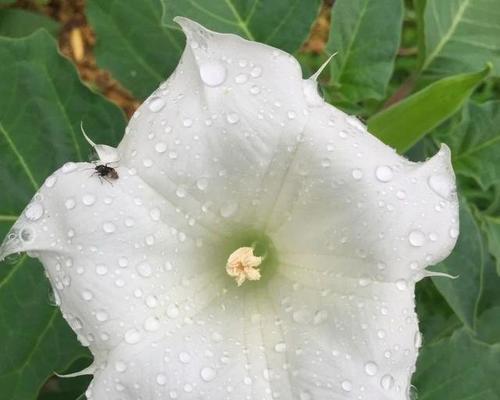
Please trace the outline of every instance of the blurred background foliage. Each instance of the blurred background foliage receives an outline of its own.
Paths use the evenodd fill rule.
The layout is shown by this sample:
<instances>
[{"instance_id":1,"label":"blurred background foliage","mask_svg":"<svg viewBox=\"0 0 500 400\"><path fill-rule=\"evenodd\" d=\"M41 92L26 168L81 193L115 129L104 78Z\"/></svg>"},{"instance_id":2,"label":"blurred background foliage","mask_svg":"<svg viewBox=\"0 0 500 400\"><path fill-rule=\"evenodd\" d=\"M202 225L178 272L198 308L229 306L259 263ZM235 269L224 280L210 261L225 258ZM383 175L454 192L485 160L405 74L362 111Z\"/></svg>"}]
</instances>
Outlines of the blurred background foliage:
<instances>
[{"instance_id":1,"label":"blurred background foliage","mask_svg":"<svg viewBox=\"0 0 500 400\"><path fill-rule=\"evenodd\" d=\"M49 172L70 160L87 160L89 153L79 131L81 119L98 142L116 144L120 139L127 120L136 108L175 68L184 45L184 37L172 20L176 14L190 17L215 30L234 33L281 48L297 56L306 76L313 74L329 56L336 53L320 80L324 97L334 105L365 120L372 132L412 160L423 160L435 153L443 142L451 148L459 186L461 232L456 249L448 259L431 269L453 275L456 279L437 277L421 281L417 286L417 310L423 335L423 345L414 377L415 398L429 400L500 400L500 207L500 1L494 0L189 0L0 0L0 234L2 238ZM77 371L90 363L91 355L80 345L62 317L38 262L22 255L0 265L0 400L73 400L81 397L90 377L60 379L55 374Z\"/></svg>"}]
</instances>

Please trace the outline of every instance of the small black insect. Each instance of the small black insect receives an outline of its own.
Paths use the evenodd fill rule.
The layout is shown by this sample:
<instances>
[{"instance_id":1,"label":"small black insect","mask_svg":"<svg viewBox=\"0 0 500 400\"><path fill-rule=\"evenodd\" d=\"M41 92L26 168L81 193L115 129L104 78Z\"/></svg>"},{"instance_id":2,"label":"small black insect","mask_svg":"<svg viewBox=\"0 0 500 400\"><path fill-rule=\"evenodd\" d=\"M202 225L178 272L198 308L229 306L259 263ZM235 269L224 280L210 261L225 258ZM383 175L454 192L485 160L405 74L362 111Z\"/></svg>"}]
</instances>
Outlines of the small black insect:
<instances>
[{"instance_id":1,"label":"small black insect","mask_svg":"<svg viewBox=\"0 0 500 400\"><path fill-rule=\"evenodd\" d=\"M96 174L101 178L115 180L119 178L119 176L116 170L106 164L102 164L98 165L94 168L95 170L94 174Z\"/></svg>"}]
</instances>

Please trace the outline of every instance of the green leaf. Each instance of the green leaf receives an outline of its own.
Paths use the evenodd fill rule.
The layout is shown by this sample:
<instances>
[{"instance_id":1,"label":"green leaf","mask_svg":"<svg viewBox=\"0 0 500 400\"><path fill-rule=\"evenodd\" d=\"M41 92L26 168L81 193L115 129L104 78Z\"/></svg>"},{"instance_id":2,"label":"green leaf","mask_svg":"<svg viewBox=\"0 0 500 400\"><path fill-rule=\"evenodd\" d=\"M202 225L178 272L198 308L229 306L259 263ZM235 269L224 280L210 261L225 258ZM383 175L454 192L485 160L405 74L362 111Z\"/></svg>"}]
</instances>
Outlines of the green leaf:
<instances>
[{"instance_id":1,"label":"green leaf","mask_svg":"<svg viewBox=\"0 0 500 400\"><path fill-rule=\"evenodd\" d=\"M0 36L13 37L21 37L29 35L38 29L42 28L47 30L51 35L56 36L60 27L59 23L43 15L19 9L0 9Z\"/></svg>"},{"instance_id":2,"label":"green leaf","mask_svg":"<svg viewBox=\"0 0 500 400\"><path fill-rule=\"evenodd\" d=\"M475 220L470 208L466 201L461 201L460 206L460 234L456 245L450 256L445 260L432 268L432 270L445 273L456 277L456 279L452 279L444 277L433 277L432 281L462 322L470 329L474 329L475 327L481 293L482 293L482 276L484 264L485 251L481 231Z\"/></svg>"},{"instance_id":3,"label":"green leaf","mask_svg":"<svg viewBox=\"0 0 500 400\"><path fill-rule=\"evenodd\" d=\"M488 241L488 247L489 251L494 257L496 261L496 267L498 275L500 275L500 217L493 217L485 215L483 217L483 228L485 231Z\"/></svg>"},{"instance_id":4,"label":"green leaf","mask_svg":"<svg viewBox=\"0 0 500 400\"><path fill-rule=\"evenodd\" d=\"M178 29L173 29L163 26L161 22L162 12L162 5L160 0L88 0L86 8L86 15L96 34L97 39L94 51L98 65L102 68L109 70L116 79L138 99L143 99L150 95L162 81L166 79L176 66L183 48L184 37Z\"/></svg>"},{"instance_id":5,"label":"green leaf","mask_svg":"<svg viewBox=\"0 0 500 400\"><path fill-rule=\"evenodd\" d=\"M500 373L500 343L490 344L476 339L470 336L466 329L459 329L451 336L428 346L423 347L417 361L417 370L413 377L413 384L416 388L417 398L421 400L498 400L500 396L500 381L498 377ZM494 321L483 320L486 324Z\"/></svg>"},{"instance_id":6,"label":"green leaf","mask_svg":"<svg viewBox=\"0 0 500 400\"><path fill-rule=\"evenodd\" d=\"M368 120L368 129L384 142L402 152L407 150L427 133L437 126L457 111L464 102L471 94L474 88L487 77L491 69L490 65L478 73L456 75L441 80L423 89L391 107L376 114Z\"/></svg>"},{"instance_id":7,"label":"green leaf","mask_svg":"<svg viewBox=\"0 0 500 400\"><path fill-rule=\"evenodd\" d=\"M73 65L58 53L56 41L43 29L28 37L20 39L0 38L0 131L0 187L4 188L0 200L0 232L6 232L47 176L66 161L86 159L90 149L80 133L80 121L84 122L87 132L99 143L115 144L123 131L125 123L122 112L102 97L92 92L80 81ZM49 286L40 264L24 256L13 266L0 263L0 400L35 400L39 388L54 371L63 372L75 358L86 353L76 340L74 335L62 318L58 309L50 305L48 300Z\"/></svg>"},{"instance_id":8,"label":"green leaf","mask_svg":"<svg viewBox=\"0 0 500 400\"><path fill-rule=\"evenodd\" d=\"M336 0L332 12L332 23L327 48L331 54L337 52L331 63L332 83L343 96L353 102L371 98L380 99L384 97L394 66L395 57L400 43L403 15L403 4L401 0L360 0L356 1L348 0ZM383 20L383 27L376 28Z\"/></svg>"},{"instance_id":9,"label":"green leaf","mask_svg":"<svg viewBox=\"0 0 500 400\"><path fill-rule=\"evenodd\" d=\"M480 105L470 102L462 113L460 123L455 125L451 130L444 135L438 135L439 139L448 142L452 151L454 168L459 173L474 178L485 189L500 182L500 101L491 101Z\"/></svg>"},{"instance_id":10,"label":"green leaf","mask_svg":"<svg viewBox=\"0 0 500 400\"><path fill-rule=\"evenodd\" d=\"M476 71L489 61L493 64L495 75L500 74L500 23L500 2L496 0L427 0L424 15L424 25L426 54L422 67L423 73L429 77L436 78L458 73Z\"/></svg>"},{"instance_id":11,"label":"green leaf","mask_svg":"<svg viewBox=\"0 0 500 400\"><path fill-rule=\"evenodd\" d=\"M165 10L163 21L165 25L175 28L172 19L176 16L183 16L194 20L210 29L221 32L234 33L248 39L268 44L289 52L294 52L305 40L318 13L320 4L320 0L275 0L271 1L257 0L163 0Z\"/></svg>"},{"instance_id":12,"label":"green leaf","mask_svg":"<svg viewBox=\"0 0 500 400\"><path fill-rule=\"evenodd\" d=\"M3 276L0 280L0 333L1 348L0 353L0 400L24 400L35 399L40 388L53 371L62 372L76 359L82 357L89 357L87 351L78 342L74 334L61 316L59 308L49 305L49 289L42 269L36 261L23 256L13 266L1 265Z\"/></svg>"}]
</instances>

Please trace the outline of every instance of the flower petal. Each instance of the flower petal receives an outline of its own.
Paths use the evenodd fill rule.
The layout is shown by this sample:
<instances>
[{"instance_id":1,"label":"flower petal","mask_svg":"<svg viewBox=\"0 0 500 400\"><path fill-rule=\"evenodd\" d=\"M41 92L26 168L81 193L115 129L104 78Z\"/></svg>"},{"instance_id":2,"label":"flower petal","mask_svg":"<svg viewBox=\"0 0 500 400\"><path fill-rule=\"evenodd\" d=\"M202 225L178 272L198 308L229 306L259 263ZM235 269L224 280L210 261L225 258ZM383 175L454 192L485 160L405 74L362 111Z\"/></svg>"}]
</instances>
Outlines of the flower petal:
<instances>
[{"instance_id":1,"label":"flower petal","mask_svg":"<svg viewBox=\"0 0 500 400\"><path fill-rule=\"evenodd\" d=\"M174 74L142 105L131 120L125 136L119 147L122 161L127 165L136 169L139 176L166 198L178 199L180 209L200 212L192 216L219 233L225 233L228 219L238 220L245 224L256 225L260 223L262 205L275 196L274 191L283 176L274 172L283 170L280 166L289 164L299 134L303 129L307 120L301 73L298 62L288 54L268 46L245 40L235 35L214 33L187 19L177 18L186 33L188 42L180 63Z\"/></svg>"},{"instance_id":2,"label":"flower petal","mask_svg":"<svg viewBox=\"0 0 500 400\"><path fill-rule=\"evenodd\" d=\"M276 201L274 212L268 216L268 230L281 254L301 265L312 265L320 273L331 272L355 279L366 278L382 281L395 282L400 279L421 279L425 274L424 268L445 258L454 246L458 233L458 203L455 191L455 180L450 161L449 149L445 146L432 158L423 163L413 163L399 156L390 148L368 133L359 121L326 104L321 108L311 109L309 122L305 129L304 138L289 169L289 174Z\"/></svg>"},{"instance_id":3,"label":"flower petal","mask_svg":"<svg viewBox=\"0 0 500 400\"><path fill-rule=\"evenodd\" d=\"M64 315L83 343L89 345L98 362L103 361L103 354L123 342L136 342L147 336L152 336L176 323L176 318L183 315L182 309L187 302L193 310L217 297L217 285L213 284L210 291L201 289L225 271L223 259L220 269L201 268L212 256L210 245L200 255L199 248L203 239L209 244L209 237L201 226L190 226L188 220L131 171L117 167L119 178L115 180L106 180L95 175L93 165L68 163L49 177L14 226L1 251L5 255L17 252L28 251L42 260Z\"/></svg>"}]
</instances>

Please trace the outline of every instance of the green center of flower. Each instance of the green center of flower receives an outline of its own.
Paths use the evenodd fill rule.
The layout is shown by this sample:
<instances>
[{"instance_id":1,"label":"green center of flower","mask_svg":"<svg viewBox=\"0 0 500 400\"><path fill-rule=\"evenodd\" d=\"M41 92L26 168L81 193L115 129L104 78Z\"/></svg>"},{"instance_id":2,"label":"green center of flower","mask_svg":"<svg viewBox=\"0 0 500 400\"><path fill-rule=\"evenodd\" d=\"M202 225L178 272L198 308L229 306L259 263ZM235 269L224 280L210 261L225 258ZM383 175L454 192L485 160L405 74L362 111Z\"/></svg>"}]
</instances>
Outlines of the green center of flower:
<instances>
[{"instance_id":1,"label":"green center of flower","mask_svg":"<svg viewBox=\"0 0 500 400\"><path fill-rule=\"evenodd\" d=\"M271 240L267 235L254 231L245 231L238 235L233 236L228 241L225 247L225 252L227 259L225 267L227 275L235 280L239 287L245 282L252 283L252 285L265 283L276 271L277 267L277 254Z\"/></svg>"}]
</instances>

